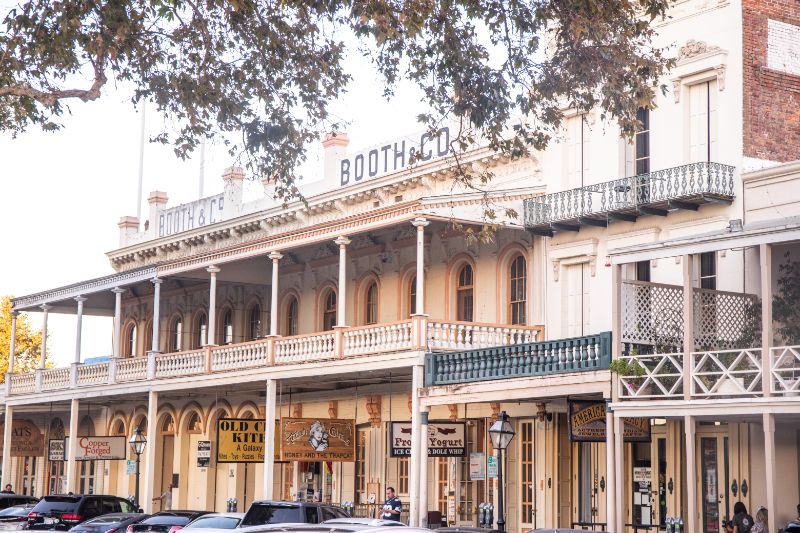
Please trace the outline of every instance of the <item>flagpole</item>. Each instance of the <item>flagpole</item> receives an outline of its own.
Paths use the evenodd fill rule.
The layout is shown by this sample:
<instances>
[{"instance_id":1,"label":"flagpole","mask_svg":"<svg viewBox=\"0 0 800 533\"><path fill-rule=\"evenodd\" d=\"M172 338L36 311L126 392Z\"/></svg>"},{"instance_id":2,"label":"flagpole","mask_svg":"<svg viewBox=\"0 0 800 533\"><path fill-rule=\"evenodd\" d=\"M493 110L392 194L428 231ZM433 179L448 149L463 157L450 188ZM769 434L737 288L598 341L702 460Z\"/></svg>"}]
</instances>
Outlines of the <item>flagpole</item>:
<instances>
[{"instance_id":1,"label":"flagpole","mask_svg":"<svg viewBox=\"0 0 800 533\"><path fill-rule=\"evenodd\" d=\"M143 186L143 171L144 153L145 131L146 101L142 100L140 135L139 157L138 180L137 210L136 212L137 220L141 223L142 200Z\"/></svg>"}]
</instances>

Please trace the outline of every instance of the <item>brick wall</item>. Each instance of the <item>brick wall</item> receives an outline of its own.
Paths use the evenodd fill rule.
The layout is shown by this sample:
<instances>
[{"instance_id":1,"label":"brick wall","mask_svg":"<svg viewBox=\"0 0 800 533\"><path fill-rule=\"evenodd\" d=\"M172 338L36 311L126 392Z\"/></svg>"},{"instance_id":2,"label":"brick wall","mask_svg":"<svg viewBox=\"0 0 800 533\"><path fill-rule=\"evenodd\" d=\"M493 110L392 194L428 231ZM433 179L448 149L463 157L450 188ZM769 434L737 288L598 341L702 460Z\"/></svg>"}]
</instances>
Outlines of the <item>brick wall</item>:
<instances>
[{"instance_id":1,"label":"brick wall","mask_svg":"<svg viewBox=\"0 0 800 533\"><path fill-rule=\"evenodd\" d=\"M744 155L759 159L786 162L800 159L800 0L743 0L743 20L744 128Z\"/></svg>"}]
</instances>

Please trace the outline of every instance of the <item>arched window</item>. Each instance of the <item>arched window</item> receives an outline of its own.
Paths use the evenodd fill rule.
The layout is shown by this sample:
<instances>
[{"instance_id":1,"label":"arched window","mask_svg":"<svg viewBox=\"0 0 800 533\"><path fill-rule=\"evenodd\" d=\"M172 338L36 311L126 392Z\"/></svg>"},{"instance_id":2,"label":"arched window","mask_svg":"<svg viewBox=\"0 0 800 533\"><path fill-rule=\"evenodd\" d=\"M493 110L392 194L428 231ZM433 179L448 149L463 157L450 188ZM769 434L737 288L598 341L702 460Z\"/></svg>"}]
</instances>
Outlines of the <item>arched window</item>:
<instances>
[{"instance_id":1,"label":"arched window","mask_svg":"<svg viewBox=\"0 0 800 533\"><path fill-rule=\"evenodd\" d=\"M123 337L123 350L122 357L135 357L137 354L137 327L135 322L130 322L126 328Z\"/></svg>"},{"instance_id":2,"label":"arched window","mask_svg":"<svg viewBox=\"0 0 800 533\"><path fill-rule=\"evenodd\" d=\"M409 288L408 292L409 296L409 302L408 309L410 310L409 314L413 315L417 313L416 302L417 293L416 280L416 275L413 275L410 279L409 284Z\"/></svg>"},{"instance_id":3,"label":"arched window","mask_svg":"<svg viewBox=\"0 0 800 533\"><path fill-rule=\"evenodd\" d=\"M510 262L509 289L510 289L509 300L509 311L508 318L511 324L523 325L526 324L526 260L522 255L518 255Z\"/></svg>"},{"instance_id":4,"label":"arched window","mask_svg":"<svg viewBox=\"0 0 800 533\"><path fill-rule=\"evenodd\" d=\"M337 296L335 290L329 289L325 295L323 301L322 329L325 331L332 330L336 324L337 318Z\"/></svg>"},{"instance_id":5,"label":"arched window","mask_svg":"<svg viewBox=\"0 0 800 533\"><path fill-rule=\"evenodd\" d=\"M248 314L248 340L255 340L261 337L261 307L257 302L253 305L252 305Z\"/></svg>"},{"instance_id":6,"label":"arched window","mask_svg":"<svg viewBox=\"0 0 800 533\"><path fill-rule=\"evenodd\" d=\"M168 352L177 352L182 350L182 337L183 333L182 328L182 318L176 315L170 323L169 331L168 346Z\"/></svg>"},{"instance_id":7,"label":"arched window","mask_svg":"<svg viewBox=\"0 0 800 533\"><path fill-rule=\"evenodd\" d=\"M365 324L369 325L378 323L378 287L377 282L374 281L369 284L365 293L365 312L364 316L365 320Z\"/></svg>"},{"instance_id":8,"label":"arched window","mask_svg":"<svg viewBox=\"0 0 800 533\"><path fill-rule=\"evenodd\" d=\"M208 323L208 318L205 311L201 311L196 315L194 327L194 340L193 338L194 348L200 348L206 345L207 341Z\"/></svg>"},{"instance_id":9,"label":"arched window","mask_svg":"<svg viewBox=\"0 0 800 533\"><path fill-rule=\"evenodd\" d=\"M147 321L145 328L145 341L143 349L143 354L147 354L148 352L152 350L153 338L153 324L152 319Z\"/></svg>"},{"instance_id":10,"label":"arched window","mask_svg":"<svg viewBox=\"0 0 800 533\"><path fill-rule=\"evenodd\" d=\"M457 280L456 295L457 321L462 321L469 322L473 321L474 315L474 279L473 268L469 263L463 265L459 271Z\"/></svg>"},{"instance_id":11,"label":"arched window","mask_svg":"<svg viewBox=\"0 0 800 533\"><path fill-rule=\"evenodd\" d=\"M222 318L220 335L222 340L221 344L233 344L233 312L231 308L226 308L223 313Z\"/></svg>"},{"instance_id":12,"label":"arched window","mask_svg":"<svg viewBox=\"0 0 800 533\"><path fill-rule=\"evenodd\" d=\"M299 306L297 298L294 296L290 296L286 305L286 319L284 329L284 336L294 336L298 334L298 316Z\"/></svg>"}]
</instances>

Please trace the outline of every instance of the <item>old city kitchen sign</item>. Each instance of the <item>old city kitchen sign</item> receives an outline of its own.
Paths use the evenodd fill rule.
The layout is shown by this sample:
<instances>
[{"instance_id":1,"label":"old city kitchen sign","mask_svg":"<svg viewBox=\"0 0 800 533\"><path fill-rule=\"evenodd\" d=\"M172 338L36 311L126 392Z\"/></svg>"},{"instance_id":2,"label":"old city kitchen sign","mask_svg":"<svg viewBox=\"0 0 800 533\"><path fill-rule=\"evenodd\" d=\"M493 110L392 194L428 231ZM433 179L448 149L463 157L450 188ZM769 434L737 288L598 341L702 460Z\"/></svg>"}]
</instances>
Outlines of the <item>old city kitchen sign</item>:
<instances>
[{"instance_id":1,"label":"old city kitchen sign","mask_svg":"<svg viewBox=\"0 0 800 533\"><path fill-rule=\"evenodd\" d=\"M44 436L31 420L12 420L11 457L35 457L44 455ZM5 446L1 436L4 435L4 424L0 424L0 454Z\"/></svg>"},{"instance_id":2,"label":"old city kitchen sign","mask_svg":"<svg viewBox=\"0 0 800 533\"><path fill-rule=\"evenodd\" d=\"M126 436L83 436L78 438L78 443L76 456L76 460L81 461L112 460L122 460L126 459ZM69 436L64 441L64 448L69 451Z\"/></svg>"},{"instance_id":3,"label":"old city kitchen sign","mask_svg":"<svg viewBox=\"0 0 800 533\"><path fill-rule=\"evenodd\" d=\"M285 461L324 461L355 462L355 425L353 419L299 418L281 418L281 459Z\"/></svg>"},{"instance_id":4,"label":"old city kitchen sign","mask_svg":"<svg viewBox=\"0 0 800 533\"><path fill-rule=\"evenodd\" d=\"M263 463L265 456L265 421L252 419L222 418L217 421L217 463ZM279 459L277 452L279 445L277 438L278 432L277 421L273 434L275 441L275 460Z\"/></svg>"},{"instance_id":5,"label":"old city kitchen sign","mask_svg":"<svg viewBox=\"0 0 800 533\"><path fill-rule=\"evenodd\" d=\"M466 455L465 422L429 422L428 427L427 443L429 456L447 457L460 457ZM412 426L410 422L393 422L391 430L391 456L411 456L411 434Z\"/></svg>"},{"instance_id":6,"label":"old city kitchen sign","mask_svg":"<svg viewBox=\"0 0 800 533\"><path fill-rule=\"evenodd\" d=\"M569 401L569 420L570 440L574 442L605 442L607 429L606 424L606 402L586 401ZM623 418L623 427L624 441L631 442L651 442L649 418Z\"/></svg>"}]
</instances>

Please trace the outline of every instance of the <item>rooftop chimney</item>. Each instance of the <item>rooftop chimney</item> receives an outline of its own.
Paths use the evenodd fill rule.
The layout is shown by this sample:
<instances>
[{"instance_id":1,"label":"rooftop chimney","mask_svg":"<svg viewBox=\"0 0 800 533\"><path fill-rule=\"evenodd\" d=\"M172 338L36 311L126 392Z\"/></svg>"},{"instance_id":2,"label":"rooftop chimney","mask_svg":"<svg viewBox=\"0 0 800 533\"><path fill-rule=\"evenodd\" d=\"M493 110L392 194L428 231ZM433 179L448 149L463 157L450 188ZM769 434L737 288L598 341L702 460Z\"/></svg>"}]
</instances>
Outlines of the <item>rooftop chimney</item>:
<instances>
[{"instance_id":1,"label":"rooftop chimney","mask_svg":"<svg viewBox=\"0 0 800 533\"><path fill-rule=\"evenodd\" d=\"M233 166L225 169L222 176L224 183L224 201L225 203L223 211L225 218L229 218L238 214L241 210L243 190L243 183L245 176L244 168Z\"/></svg>"},{"instance_id":2,"label":"rooftop chimney","mask_svg":"<svg viewBox=\"0 0 800 533\"><path fill-rule=\"evenodd\" d=\"M337 188L341 186L340 177L340 160L346 155L346 148L349 143L349 139L346 133L342 132L331 132L326 135L322 142L324 150L324 176L327 183L333 184Z\"/></svg>"},{"instance_id":3,"label":"rooftop chimney","mask_svg":"<svg viewBox=\"0 0 800 533\"><path fill-rule=\"evenodd\" d=\"M168 199L167 193L162 191L153 191L148 195L149 211L149 225L147 232L150 238L155 238L159 236L159 229L160 225L158 211L165 209L167 205Z\"/></svg>"},{"instance_id":4,"label":"rooftop chimney","mask_svg":"<svg viewBox=\"0 0 800 533\"><path fill-rule=\"evenodd\" d=\"M118 225L120 230L119 239L119 246L122 247L126 246L128 241L129 237L138 233L139 225L139 218L132 216L124 216L120 218Z\"/></svg>"}]
</instances>

